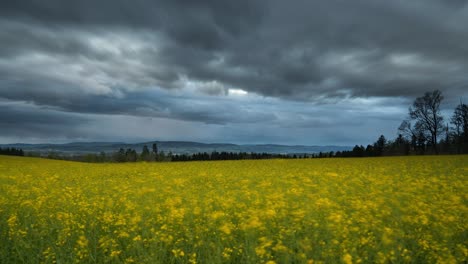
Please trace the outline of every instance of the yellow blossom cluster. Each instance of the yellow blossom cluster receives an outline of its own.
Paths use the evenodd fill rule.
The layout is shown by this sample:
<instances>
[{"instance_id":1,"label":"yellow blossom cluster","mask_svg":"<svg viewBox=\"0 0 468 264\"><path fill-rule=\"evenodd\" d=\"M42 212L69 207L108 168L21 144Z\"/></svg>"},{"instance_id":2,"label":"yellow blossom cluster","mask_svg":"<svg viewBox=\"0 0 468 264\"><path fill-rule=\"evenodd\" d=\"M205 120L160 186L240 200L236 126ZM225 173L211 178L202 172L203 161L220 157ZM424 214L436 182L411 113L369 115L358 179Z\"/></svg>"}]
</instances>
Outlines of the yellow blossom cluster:
<instances>
[{"instance_id":1,"label":"yellow blossom cluster","mask_svg":"<svg viewBox=\"0 0 468 264\"><path fill-rule=\"evenodd\" d=\"M325 159L233 161L168 163L95 164L0 156L0 263L270 263L464 263L468 261L468 156L446 156Z\"/></svg>"}]
</instances>

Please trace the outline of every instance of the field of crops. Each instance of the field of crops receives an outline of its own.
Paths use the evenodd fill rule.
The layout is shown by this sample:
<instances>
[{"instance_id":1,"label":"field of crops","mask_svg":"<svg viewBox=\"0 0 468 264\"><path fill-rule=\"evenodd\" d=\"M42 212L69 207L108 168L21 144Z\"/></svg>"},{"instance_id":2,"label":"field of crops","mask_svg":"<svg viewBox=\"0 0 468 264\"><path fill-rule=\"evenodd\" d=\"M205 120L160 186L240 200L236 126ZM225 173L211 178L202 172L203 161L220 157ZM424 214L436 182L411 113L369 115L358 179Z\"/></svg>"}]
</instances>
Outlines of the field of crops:
<instances>
[{"instance_id":1,"label":"field of crops","mask_svg":"<svg viewBox=\"0 0 468 264\"><path fill-rule=\"evenodd\" d=\"M168 163L88 164L28 158L0 157L0 263L438 263L460 263L468 260L468 156L412 157L346 159L317 159Z\"/></svg>"}]
</instances>

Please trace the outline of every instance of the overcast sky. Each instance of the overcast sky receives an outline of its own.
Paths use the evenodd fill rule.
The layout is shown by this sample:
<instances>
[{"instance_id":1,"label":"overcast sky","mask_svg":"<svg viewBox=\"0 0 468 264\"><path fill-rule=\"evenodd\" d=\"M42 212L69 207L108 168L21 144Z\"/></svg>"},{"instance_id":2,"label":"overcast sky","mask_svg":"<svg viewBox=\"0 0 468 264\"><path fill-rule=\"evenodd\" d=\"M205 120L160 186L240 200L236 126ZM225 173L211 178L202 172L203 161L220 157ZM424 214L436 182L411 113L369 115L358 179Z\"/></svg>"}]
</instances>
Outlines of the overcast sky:
<instances>
[{"instance_id":1,"label":"overcast sky","mask_svg":"<svg viewBox=\"0 0 468 264\"><path fill-rule=\"evenodd\" d=\"M184 140L207 142L301 144L312 145L348 145L373 143L381 133L393 139L412 101L427 92L439 88L445 97L443 113L449 116L460 99L468 101L468 5L466 0L325 0L321 1L183 0L99 0L64 1L60 0L5 0L0 2L0 143L25 142L115 141Z\"/></svg>"}]
</instances>

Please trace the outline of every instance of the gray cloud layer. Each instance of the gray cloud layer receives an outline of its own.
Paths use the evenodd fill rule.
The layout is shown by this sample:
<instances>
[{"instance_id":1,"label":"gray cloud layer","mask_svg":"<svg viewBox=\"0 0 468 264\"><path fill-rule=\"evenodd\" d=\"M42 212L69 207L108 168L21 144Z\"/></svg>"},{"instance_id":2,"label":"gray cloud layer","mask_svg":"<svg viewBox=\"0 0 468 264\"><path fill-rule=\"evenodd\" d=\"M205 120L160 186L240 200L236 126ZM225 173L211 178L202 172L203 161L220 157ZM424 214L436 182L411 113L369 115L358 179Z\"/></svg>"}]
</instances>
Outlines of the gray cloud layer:
<instances>
[{"instance_id":1,"label":"gray cloud layer","mask_svg":"<svg viewBox=\"0 0 468 264\"><path fill-rule=\"evenodd\" d=\"M372 0L286 1L188 1L182 0L138 1L24 1L3 1L0 6L0 97L19 106L26 103L66 114L78 123L84 121L71 113L107 115L125 115L171 119L221 125L238 124L284 124L289 127L303 127L335 124L344 125L339 116L353 109L354 98L399 102L403 110L409 101L429 90L440 88L450 103L468 94L468 2L463 0L376 1ZM290 107L295 102L308 102L316 111L305 111L309 117L302 119ZM30 123L30 119L9 107L2 106L3 117L17 115L25 122ZM234 89L248 92L246 99L232 98L228 93ZM337 102L338 111L317 106ZM376 104L369 105L367 111L378 111ZM273 102L274 109L268 105Z\"/></svg>"}]
</instances>

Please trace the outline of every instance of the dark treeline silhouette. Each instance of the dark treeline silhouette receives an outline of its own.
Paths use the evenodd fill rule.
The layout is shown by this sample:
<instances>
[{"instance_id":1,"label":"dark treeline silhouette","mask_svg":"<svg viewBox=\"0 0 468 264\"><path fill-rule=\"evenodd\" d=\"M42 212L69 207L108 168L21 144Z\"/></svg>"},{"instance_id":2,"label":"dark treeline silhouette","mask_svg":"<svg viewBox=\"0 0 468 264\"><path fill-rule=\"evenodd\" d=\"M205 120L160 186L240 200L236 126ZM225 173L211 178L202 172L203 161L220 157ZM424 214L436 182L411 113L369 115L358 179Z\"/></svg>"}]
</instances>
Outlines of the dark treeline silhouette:
<instances>
[{"instance_id":1,"label":"dark treeline silhouette","mask_svg":"<svg viewBox=\"0 0 468 264\"><path fill-rule=\"evenodd\" d=\"M41 155L44 157L52 159L69 160L87 162L116 162L120 163L125 162L133 162L144 161L148 162L191 161L204 161L227 160L263 159L290 159L297 158L322 157L322 153L318 154L280 154L262 153L230 152L219 152L215 151L210 153L204 152L189 154L174 154L170 152L166 154L164 151L159 151L155 142L152 147L152 151L145 145L140 153L135 150L130 148L126 149L120 148L117 152L107 154L103 152L97 154L65 155L55 152L51 152L46 155ZM28 156L41 156L39 153L27 153Z\"/></svg>"},{"instance_id":2,"label":"dark treeline silhouette","mask_svg":"<svg viewBox=\"0 0 468 264\"><path fill-rule=\"evenodd\" d=\"M217 152L215 151L211 153L204 152L202 153L197 153L189 155L187 154L177 154L170 157L172 161L204 161L213 160L211 161L220 160L233 160L256 159L263 159L284 158L282 159L289 158L296 158L299 156L296 154L291 155L281 154L259 153L233 152ZM301 157L305 157L300 155L299 155Z\"/></svg>"},{"instance_id":3,"label":"dark treeline silhouette","mask_svg":"<svg viewBox=\"0 0 468 264\"><path fill-rule=\"evenodd\" d=\"M401 135L400 145L404 145L408 150L405 154L468 154L468 106L461 101L454 110L449 120L445 120L440 112L440 105L443 99L442 93L438 90L434 91L425 93L422 97L416 98L409 110L408 118L403 121L398 129Z\"/></svg>"},{"instance_id":4,"label":"dark treeline silhouette","mask_svg":"<svg viewBox=\"0 0 468 264\"><path fill-rule=\"evenodd\" d=\"M401 134L393 141L388 141L382 134L374 144L370 144L365 147L362 145L357 145L350 151L339 151L335 153L332 157L374 157L383 156L406 155L410 155L410 146L409 142L405 140Z\"/></svg>"},{"instance_id":5,"label":"dark treeline silhouette","mask_svg":"<svg viewBox=\"0 0 468 264\"><path fill-rule=\"evenodd\" d=\"M12 148L0 148L0 155L4 155L19 156L24 156L24 151L22 149Z\"/></svg>"},{"instance_id":6,"label":"dark treeline silhouette","mask_svg":"<svg viewBox=\"0 0 468 264\"><path fill-rule=\"evenodd\" d=\"M399 155L452 154L468 154L468 106L461 101L448 121L444 121L444 119L440 112L440 105L443 99L442 93L438 90L425 93L424 96L416 98L412 105L409 107L408 118L404 119L398 128L399 134L394 140L387 140L382 134L375 143L366 147L357 145L350 151L337 152L334 157L369 157Z\"/></svg>"},{"instance_id":7,"label":"dark treeline silhouette","mask_svg":"<svg viewBox=\"0 0 468 264\"><path fill-rule=\"evenodd\" d=\"M399 133L397 137L393 140L387 140L382 134L374 144L365 146L357 145L350 151L337 152L334 157L370 157L400 155L451 154L468 154L468 106L461 101L448 121L444 121L444 119L440 112L440 105L443 99L442 93L438 90L425 93L424 96L416 98L412 105L409 107L408 116L400 125L398 129Z\"/></svg>"}]
</instances>

